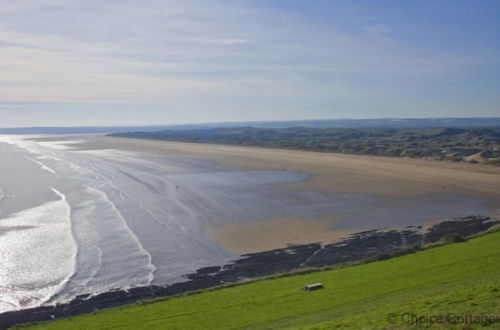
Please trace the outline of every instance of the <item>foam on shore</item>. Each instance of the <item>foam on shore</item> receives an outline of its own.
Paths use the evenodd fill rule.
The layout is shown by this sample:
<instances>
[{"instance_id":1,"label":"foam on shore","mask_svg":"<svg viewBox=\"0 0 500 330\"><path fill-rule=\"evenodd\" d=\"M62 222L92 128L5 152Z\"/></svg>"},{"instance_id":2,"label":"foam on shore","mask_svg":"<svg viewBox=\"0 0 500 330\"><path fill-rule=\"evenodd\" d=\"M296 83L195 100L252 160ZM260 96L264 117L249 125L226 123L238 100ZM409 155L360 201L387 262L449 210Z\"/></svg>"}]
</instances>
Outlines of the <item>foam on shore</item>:
<instances>
[{"instance_id":1,"label":"foam on shore","mask_svg":"<svg viewBox=\"0 0 500 330\"><path fill-rule=\"evenodd\" d=\"M48 300L55 294L61 290L75 271L75 260L77 252L77 246L71 232L70 207L63 194L53 188L54 192L60 199L12 215L0 221L0 231L2 235L0 241L0 299L0 312L10 310L37 306Z\"/></svg>"}]
</instances>

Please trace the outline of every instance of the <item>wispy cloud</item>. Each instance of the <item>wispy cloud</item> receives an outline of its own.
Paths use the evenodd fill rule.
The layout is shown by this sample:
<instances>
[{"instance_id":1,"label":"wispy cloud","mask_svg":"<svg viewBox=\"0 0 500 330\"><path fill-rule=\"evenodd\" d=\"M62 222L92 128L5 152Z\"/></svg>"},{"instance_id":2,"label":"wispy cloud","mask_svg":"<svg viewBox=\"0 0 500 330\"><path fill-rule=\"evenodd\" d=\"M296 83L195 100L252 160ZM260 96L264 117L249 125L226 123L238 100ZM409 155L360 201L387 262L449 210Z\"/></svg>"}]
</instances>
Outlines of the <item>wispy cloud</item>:
<instances>
[{"instance_id":1,"label":"wispy cloud","mask_svg":"<svg viewBox=\"0 0 500 330\"><path fill-rule=\"evenodd\" d=\"M50 111L48 104L81 104L81 112L90 105L126 104L130 109L137 108L137 117L146 122L148 112L158 117L165 113L163 121L239 120L247 118L247 111L254 111L253 117L266 119L345 116L357 108L360 116L370 116L370 107L380 112L385 102L391 111L405 103L403 99L416 90L427 93L424 81L463 78L465 73L497 65L498 48L458 52L440 46L428 47L406 39L395 22L367 16L354 15L341 17L334 12L327 23L319 22L314 15L302 15L300 9L287 11L271 7L262 2L214 0L149 0L143 1L121 0L98 1L60 0L32 0L14 1L0 0L0 95L5 102L28 102L27 111L34 108L36 103L44 104L43 109ZM120 120L120 116L113 110L104 110L110 122ZM173 115L167 109L183 109ZM404 89L399 99L395 88ZM338 1L339 9L346 3ZM390 97L398 99L391 103Z\"/></svg>"}]
</instances>

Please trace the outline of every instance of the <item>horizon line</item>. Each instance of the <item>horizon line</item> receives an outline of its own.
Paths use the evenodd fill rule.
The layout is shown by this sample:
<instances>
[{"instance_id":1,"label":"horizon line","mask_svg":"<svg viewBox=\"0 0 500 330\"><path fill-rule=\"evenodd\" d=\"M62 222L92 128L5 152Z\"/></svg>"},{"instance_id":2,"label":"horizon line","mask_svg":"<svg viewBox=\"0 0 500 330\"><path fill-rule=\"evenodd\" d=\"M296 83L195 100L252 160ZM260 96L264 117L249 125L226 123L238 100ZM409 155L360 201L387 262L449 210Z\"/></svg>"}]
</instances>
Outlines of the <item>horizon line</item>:
<instances>
[{"instance_id":1,"label":"horizon line","mask_svg":"<svg viewBox=\"0 0 500 330\"><path fill-rule=\"evenodd\" d=\"M500 116L475 116L473 117L392 117L358 118L321 118L301 119L279 120L262 120L240 121L231 121L233 120L225 121L203 122L193 122L166 124L139 124L135 125L127 124L119 125L121 124L113 125L89 125L71 126L62 125L32 126L20 126L0 127L0 129L18 129L31 128L29 129L38 128L108 128L131 127L152 127L175 126L204 125L222 124L255 123L291 122L300 122L323 121L335 121L350 120L355 121L378 120L421 120L426 119L430 120L434 119L438 120L474 119L500 119Z\"/></svg>"}]
</instances>

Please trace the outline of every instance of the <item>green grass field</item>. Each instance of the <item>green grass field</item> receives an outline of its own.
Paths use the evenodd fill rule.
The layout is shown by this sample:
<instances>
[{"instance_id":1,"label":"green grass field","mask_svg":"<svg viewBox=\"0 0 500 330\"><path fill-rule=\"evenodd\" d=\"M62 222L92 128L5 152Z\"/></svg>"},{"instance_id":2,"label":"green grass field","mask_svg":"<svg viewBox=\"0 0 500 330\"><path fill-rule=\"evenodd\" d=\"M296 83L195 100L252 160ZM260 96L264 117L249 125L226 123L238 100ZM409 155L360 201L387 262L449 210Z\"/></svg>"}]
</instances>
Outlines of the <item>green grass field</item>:
<instances>
[{"instance_id":1,"label":"green grass field","mask_svg":"<svg viewBox=\"0 0 500 330\"><path fill-rule=\"evenodd\" d=\"M455 317L469 313L473 316L500 315L500 232L495 232L464 242L433 248L397 258L355 266L266 280L159 301L106 310L95 314L87 315L40 324L29 329L272 329L281 328L304 329L381 329L406 328L412 312L417 316L434 316L454 313ZM433 324L431 328L444 328L467 329L482 328L479 324L470 326L448 324ZM300 290L304 285L312 282L322 282L326 289L310 292ZM425 323L419 327L427 328L431 324ZM500 328L500 323L496 323L491 328Z\"/></svg>"}]
</instances>

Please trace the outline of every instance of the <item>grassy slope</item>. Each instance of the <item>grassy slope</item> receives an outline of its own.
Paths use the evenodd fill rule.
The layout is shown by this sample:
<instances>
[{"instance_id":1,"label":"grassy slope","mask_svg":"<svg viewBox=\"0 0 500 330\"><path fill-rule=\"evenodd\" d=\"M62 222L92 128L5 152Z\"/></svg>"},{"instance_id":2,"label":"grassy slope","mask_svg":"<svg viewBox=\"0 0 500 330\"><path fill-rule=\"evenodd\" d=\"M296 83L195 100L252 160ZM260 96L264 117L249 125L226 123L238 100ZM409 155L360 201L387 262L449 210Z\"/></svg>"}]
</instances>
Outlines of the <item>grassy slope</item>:
<instances>
[{"instance_id":1,"label":"grassy slope","mask_svg":"<svg viewBox=\"0 0 500 330\"><path fill-rule=\"evenodd\" d=\"M34 329L212 329L247 328L252 329L287 328L328 329L342 327L357 329L395 327L387 322L386 313L416 312L421 315L451 312L458 313L470 312L476 315L495 314L500 316L500 232L495 232L469 241L440 247L393 259L339 269L261 281L147 304L140 304L108 310L95 314L76 317L38 325ZM301 291L304 284L323 281L325 289L312 292Z\"/></svg>"}]
</instances>

